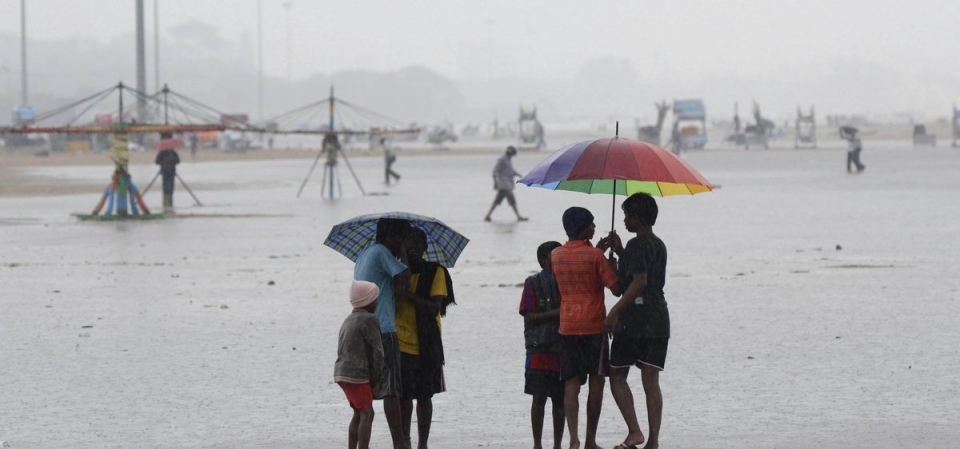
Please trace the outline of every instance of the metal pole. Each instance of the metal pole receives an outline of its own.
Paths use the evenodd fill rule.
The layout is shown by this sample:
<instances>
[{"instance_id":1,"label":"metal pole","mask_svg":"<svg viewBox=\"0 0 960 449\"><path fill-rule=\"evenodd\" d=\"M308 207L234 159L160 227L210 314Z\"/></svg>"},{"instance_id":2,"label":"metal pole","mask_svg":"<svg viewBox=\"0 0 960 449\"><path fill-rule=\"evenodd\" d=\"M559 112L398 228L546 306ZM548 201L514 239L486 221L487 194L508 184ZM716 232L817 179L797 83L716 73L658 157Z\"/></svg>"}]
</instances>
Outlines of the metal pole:
<instances>
[{"instance_id":1,"label":"metal pole","mask_svg":"<svg viewBox=\"0 0 960 449\"><path fill-rule=\"evenodd\" d=\"M263 121L264 117L263 112L263 56L262 33L262 0L258 0L257 5L257 16L258 58L258 121Z\"/></svg>"},{"instance_id":2,"label":"metal pole","mask_svg":"<svg viewBox=\"0 0 960 449\"><path fill-rule=\"evenodd\" d=\"M26 53L27 43L26 18L25 7L26 0L21 0L21 105L28 105L28 91L27 68L27 51Z\"/></svg>"},{"instance_id":3,"label":"metal pole","mask_svg":"<svg viewBox=\"0 0 960 449\"><path fill-rule=\"evenodd\" d=\"M146 195L147 193L160 175L161 175L161 171L158 171L151 181L141 193L142 195Z\"/></svg>"},{"instance_id":4,"label":"metal pole","mask_svg":"<svg viewBox=\"0 0 960 449\"><path fill-rule=\"evenodd\" d=\"M333 199L335 195L334 189L334 182L335 174L334 172L335 166L331 165L326 165L326 169L329 173L329 189L328 193L330 199Z\"/></svg>"},{"instance_id":5,"label":"metal pole","mask_svg":"<svg viewBox=\"0 0 960 449\"><path fill-rule=\"evenodd\" d=\"M358 186L362 194L362 196L366 196L365 191L362 186L359 179L355 173L347 157L345 152L341 149L339 151L345 162L351 174ZM341 189L341 197L342 195L342 187Z\"/></svg>"},{"instance_id":6,"label":"metal pole","mask_svg":"<svg viewBox=\"0 0 960 449\"><path fill-rule=\"evenodd\" d=\"M334 87L332 86L330 87L329 106L329 132L334 132L334 106L335 102L334 95Z\"/></svg>"},{"instance_id":7,"label":"metal pole","mask_svg":"<svg viewBox=\"0 0 960 449\"><path fill-rule=\"evenodd\" d=\"M154 0L154 53L155 75L154 86L155 84L155 91L159 91L161 86L159 56L160 39L159 28L159 0Z\"/></svg>"},{"instance_id":8,"label":"metal pole","mask_svg":"<svg viewBox=\"0 0 960 449\"><path fill-rule=\"evenodd\" d=\"M146 92L145 42L144 17L144 0L136 0L136 35L137 89L142 93ZM137 107L136 116L139 123L145 121L143 116L145 107L143 96L137 98Z\"/></svg>"},{"instance_id":9,"label":"metal pole","mask_svg":"<svg viewBox=\"0 0 960 449\"><path fill-rule=\"evenodd\" d=\"M168 116L168 96L169 90L168 88L165 84L163 88L164 108L164 123L165 125L169 125Z\"/></svg>"},{"instance_id":10,"label":"metal pole","mask_svg":"<svg viewBox=\"0 0 960 449\"><path fill-rule=\"evenodd\" d=\"M319 161L322 156L323 156L324 152L322 149L318 154L313 163L306 177L302 183L298 191L297 196L299 198L303 190ZM326 172L324 172L324 182L326 178Z\"/></svg>"},{"instance_id":11,"label":"metal pole","mask_svg":"<svg viewBox=\"0 0 960 449\"><path fill-rule=\"evenodd\" d=\"M338 190L340 198L343 198L342 187L342 179L339 175L339 166L336 167L337 178L337 182Z\"/></svg>"},{"instance_id":12,"label":"metal pole","mask_svg":"<svg viewBox=\"0 0 960 449\"><path fill-rule=\"evenodd\" d=\"M179 174L175 174L177 180L179 180L181 184L188 192L192 197L196 203L197 206L202 206L201 202L199 200L194 194L188 185L187 185Z\"/></svg>"}]
</instances>

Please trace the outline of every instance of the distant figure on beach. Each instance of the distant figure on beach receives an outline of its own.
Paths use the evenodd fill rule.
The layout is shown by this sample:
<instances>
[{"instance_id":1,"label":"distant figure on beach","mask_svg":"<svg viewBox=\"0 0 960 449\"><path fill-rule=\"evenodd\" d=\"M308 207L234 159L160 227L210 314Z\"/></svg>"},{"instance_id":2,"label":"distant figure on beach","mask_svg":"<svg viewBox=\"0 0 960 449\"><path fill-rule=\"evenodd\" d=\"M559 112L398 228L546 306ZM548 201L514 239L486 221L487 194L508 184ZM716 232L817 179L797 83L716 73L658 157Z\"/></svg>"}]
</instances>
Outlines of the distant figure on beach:
<instances>
[{"instance_id":1,"label":"distant figure on beach","mask_svg":"<svg viewBox=\"0 0 960 449\"><path fill-rule=\"evenodd\" d=\"M560 293L556 282L551 272L551 255L554 249L562 246L559 242L549 241L540 245L537 250L537 258L542 271L527 278L522 291L519 313L524 317L524 337L526 350L525 379L524 393L532 396L531 419L535 449L542 449L542 436L545 406L548 398L551 399L554 437L554 449L560 449L564 430L564 387L561 378L559 352L559 339Z\"/></svg>"},{"instance_id":2,"label":"distant figure on beach","mask_svg":"<svg viewBox=\"0 0 960 449\"><path fill-rule=\"evenodd\" d=\"M527 221L528 219L519 214L516 204L516 200L513 192L515 185L515 177L522 177L522 174L518 173L512 165L511 158L517 154L516 147L509 146L504 155L498 159L493 171L494 187L497 192L495 199L484 219L486 221L491 221L491 214L495 209L505 198L517 216L518 221Z\"/></svg>"},{"instance_id":3,"label":"distant figure on beach","mask_svg":"<svg viewBox=\"0 0 960 449\"><path fill-rule=\"evenodd\" d=\"M667 249L663 241L654 234L652 229L658 216L658 207L653 197L645 193L636 193L623 201L624 223L627 230L636 234L624 248L617 233L612 232L607 238L613 251L620 256L619 276L624 293L619 301L611 308L603 326L605 334L612 339L610 358L610 377L611 391L628 429L628 433L622 445L629 447L644 443L644 436L638 422L632 392L627 380L630 367L635 366L640 370L643 389L645 394L649 428L646 448L653 449L658 447L663 402L659 382L659 373L664 369L670 332L669 314L663 290L666 276Z\"/></svg>"},{"instance_id":4,"label":"distant figure on beach","mask_svg":"<svg viewBox=\"0 0 960 449\"><path fill-rule=\"evenodd\" d=\"M413 226L404 247L411 273L411 287L412 297L397 301L396 325L400 351L401 381L401 392L400 401L404 433L409 445L412 435L410 431L415 399L418 428L418 448L427 449L433 414L432 397L436 394L446 391L443 370L445 361L441 333L441 316L445 316L447 307L455 303L452 282L447 270L438 264L424 260L427 244L425 232Z\"/></svg>"},{"instance_id":5,"label":"distant figure on beach","mask_svg":"<svg viewBox=\"0 0 960 449\"><path fill-rule=\"evenodd\" d=\"M408 234L410 226L405 220L383 218L379 220L377 227L376 242L363 250L356 261L354 279L375 283L379 289L378 304L374 313L380 323L382 345L384 353L384 373L381 381L373 391L374 399L382 399L384 411L395 449L410 449L402 425L400 400L401 392L401 368L399 343L396 325L396 300L408 297L410 285L410 271L404 261L406 257L401 248Z\"/></svg>"},{"instance_id":6,"label":"distant figure on beach","mask_svg":"<svg viewBox=\"0 0 960 449\"><path fill-rule=\"evenodd\" d=\"M173 200L174 186L176 175L176 166L181 162L178 154L173 148L159 151L155 159L155 164L160 166L160 172L162 179L163 209L173 209Z\"/></svg>"},{"instance_id":7,"label":"distant figure on beach","mask_svg":"<svg viewBox=\"0 0 960 449\"><path fill-rule=\"evenodd\" d=\"M608 369L608 349L607 340L603 333L603 324L606 314L604 299L604 287L618 297L622 292L614 266L615 262L604 257L607 241L602 239L595 248L590 241L595 235L594 217L588 210L580 207L571 207L564 212L562 220L564 229L569 239L564 245L553 250L551 257L551 269L557 283L561 298L560 311L560 361L561 377L565 384L564 406L570 437L570 448L581 448L578 431L579 397L581 386L589 381L587 405L587 424L585 449L597 449L596 432L602 406L603 390Z\"/></svg>"},{"instance_id":8,"label":"distant figure on beach","mask_svg":"<svg viewBox=\"0 0 960 449\"><path fill-rule=\"evenodd\" d=\"M673 124L669 145L672 152L676 155L680 155L683 149L682 144L682 135L679 129L679 122Z\"/></svg>"},{"instance_id":9,"label":"distant figure on beach","mask_svg":"<svg viewBox=\"0 0 960 449\"><path fill-rule=\"evenodd\" d=\"M328 167L333 167L337 165L339 153L341 149L341 145L337 136L335 133L327 133L324 137L322 144L322 150L326 155L326 161L325 165Z\"/></svg>"},{"instance_id":10,"label":"distant figure on beach","mask_svg":"<svg viewBox=\"0 0 960 449\"><path fill-rule=\"evenodd\" d=\"M855 166L857 174L861 172L865 169L865 165L861 163L860 156L862 149L862 142L859 136L859 131L857 128L850 126L844 126L839 129L841 138L847 141L847 172L852 173L852 166Z\"/></svg>"},{"instance_id":11,"label":"distant figure on beach","mask_svg":"<svg viewBox=\"0 0 960 449\"><path fill-rule=\"evenodd\" d=\"M198 137L196 133L190 133L188 138L190 145L191 160L196 160L196 156L198 147Z\"/></svg>"},{"instance_id":12,"label":"distant figure on beach","mask_svg":"<svg viewBox=\"0 0 960 449\"><path fill-rule=\"evenodd\" d=\"M380 139L380 144L384 151L385 169L385 183L390 186L391 177L398 181L402 177L391 168L396 161L396 156L392 148L387 146L385 137Z\"/></svg>"},{"instance_id":13,"label":"distant figure on beach","mask_svg":"<svg viewBox=\"0 0 960 449\"><path fill-rule=\"evenodd\" d=\"M353 417L349 425L348 436L348 447L352 449L367 449L369 445L374 414L373 403L373 389L380 383L383 372L383 351L379 321L373 314L377 306L378 288L374 283L363 281L353 281L350 293L350 300L353 310L344 321L339 332L337 358L334 368L334 380L342 389L353 411Z\"/></svg>"}]
</instances>

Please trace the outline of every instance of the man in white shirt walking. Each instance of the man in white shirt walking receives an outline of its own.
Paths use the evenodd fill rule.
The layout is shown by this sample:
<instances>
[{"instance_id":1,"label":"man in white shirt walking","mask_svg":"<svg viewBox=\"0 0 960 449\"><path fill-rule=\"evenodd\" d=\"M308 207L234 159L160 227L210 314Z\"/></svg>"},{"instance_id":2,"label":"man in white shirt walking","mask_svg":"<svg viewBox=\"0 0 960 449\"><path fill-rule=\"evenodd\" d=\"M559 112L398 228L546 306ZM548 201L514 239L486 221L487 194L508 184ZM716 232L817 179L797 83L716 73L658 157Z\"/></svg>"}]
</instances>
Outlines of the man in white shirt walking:
<instances>
[{"instance_id":1,"label":"man in white shirt walking","mask_svg":"<svg viewBox=\"0 0 960 449\"><path fill-rule=\"evenodd\" d=\"M516 214L518 221L527 221L528 219L520 215L517 208L515 197L513 193L515 182L515 177L523 177L512 166L511 158L517 154L516 147L509 146L504 155L499 158L493 170L494 187L497 192L495 199L484 219L486 221L491 221L491 215L495 208L505 199Z\"/></svg>"}]
</instances>

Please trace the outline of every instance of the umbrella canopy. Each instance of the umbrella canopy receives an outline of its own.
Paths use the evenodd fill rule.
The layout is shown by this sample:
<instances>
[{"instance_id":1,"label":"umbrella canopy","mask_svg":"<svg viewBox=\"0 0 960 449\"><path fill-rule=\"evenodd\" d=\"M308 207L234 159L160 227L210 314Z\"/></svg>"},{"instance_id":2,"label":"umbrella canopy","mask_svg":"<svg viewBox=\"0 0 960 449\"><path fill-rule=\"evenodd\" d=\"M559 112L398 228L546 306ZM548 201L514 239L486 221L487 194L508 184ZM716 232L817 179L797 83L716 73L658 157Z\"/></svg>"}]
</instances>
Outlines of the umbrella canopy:
<instances>
[{"instance_id":1,"label":"umbrella canopy","mask_svg":"<svg viewBox=\"0 0 960 449\"><path fill-rule=\"evenodd\" d=\"M615 137L577 142L560 149L539 164L518 182L530 186L558 190L567 190L588 193L612 193L628 196L640 191L655 196L689 195L711 191L714 186L684 161L672 153L657 146L636 140Z\"/></svg>"},{"instance_id":2,"label":"umbrella canopy","mask_svg":"<svg viewBox=\"0 0 960 449\"><path fill-rule=\"evenodd\" d=\"M184 142L182 139L170 138L162 139L156 142L153 147L156 150L160 151L170 149L176 149L184 147Z\"/></svg>"},{"instance_id":3,"label":"umbrella canopy","mask_svg":"<svg viewBox=\"0 0 960 449\"><path fill-rule=\"evenodd\" d=\"M611 229L613 229L617 194L627 196L641 192L654 196L691 195L713 190L713 185L684 161L669 151L651 144L626 138L614 137L577 142L560 149L539 164L518 182L529 186L558 190L566 190L587 193L600 193L613 194L613 211L611 219Z\"/></svg>"},{"instance_id":4,"label":"umbrella canopy","mask_svg":"<svg viewBox=\"0 0 960 449\"><path fill-rule=\"evenodd\" d=\"M378 221L382 218L400 219L409 221L411 225L424 231L427 237L427 248L425 256L425 260L437 263L448 268L453 267L456 261L470 240L453 230L441 221L435 218L402 212L389 212L359 216L338 224L333 227L325 241L325 245L337 251L355 262L362 251L375 242Z\"/></svg>"}]
</instances>

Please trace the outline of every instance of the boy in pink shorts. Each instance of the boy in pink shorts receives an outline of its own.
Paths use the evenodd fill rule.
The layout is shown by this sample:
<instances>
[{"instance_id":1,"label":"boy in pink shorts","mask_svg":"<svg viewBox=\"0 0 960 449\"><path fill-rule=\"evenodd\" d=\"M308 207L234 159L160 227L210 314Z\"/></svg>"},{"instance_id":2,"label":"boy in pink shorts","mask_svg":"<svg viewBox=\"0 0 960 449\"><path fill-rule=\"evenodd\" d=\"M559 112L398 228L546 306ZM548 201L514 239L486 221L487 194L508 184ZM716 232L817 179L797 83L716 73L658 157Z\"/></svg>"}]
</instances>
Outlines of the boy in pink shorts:
<instances>
[{"instance_id":1,"label":"boy in pink shorts","mask_svg":"<svg viewBox=\"0 0 960 449\"><path fill-rule=\"evenodd\" d=\"M338 355L334 369L334 380L343 390L354 413L349 426L348 445L349 449L367 449L369 445L372 423L374 417L372 389L381 379L383 371L383 350L379 323L373 313L376 308L379 289L374 283L363 281L353 281L350 293L350 300L353 310L343 323L339 332Z\"/></svg>"}]
</instances>

